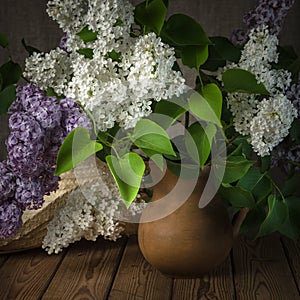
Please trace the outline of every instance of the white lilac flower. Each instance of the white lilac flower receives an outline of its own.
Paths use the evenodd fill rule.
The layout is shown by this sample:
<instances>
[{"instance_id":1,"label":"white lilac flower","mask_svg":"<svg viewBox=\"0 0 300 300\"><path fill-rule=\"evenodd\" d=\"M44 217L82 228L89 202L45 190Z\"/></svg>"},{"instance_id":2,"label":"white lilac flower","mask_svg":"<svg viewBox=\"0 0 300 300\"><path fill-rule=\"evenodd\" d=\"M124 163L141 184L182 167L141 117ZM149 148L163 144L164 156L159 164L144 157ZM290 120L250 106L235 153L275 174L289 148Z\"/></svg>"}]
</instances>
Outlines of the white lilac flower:
<instances>
[{"instance_id":1,"label":"white lilac flower","mask_svg":"<svg viewBox=\"0 0 300 300\"><path fill-rule=\"evenodd\" d=\"M54 217L47 227L47 233L43 241L43 248L50 254L59 252L70 244L83 238L90 240L96 240L97 236L102 236L106 239L114 241L120 237L125 228L124 223L117 221L120 213L122 201L114 180L108 170L102 172L101 178L97 178L97 181L92 181L84 187L84 190L77 189L71 193L65 205L56 211ZM144 204L140 205L131 205L128 211L133 215L140 213L144 206Z\"/></svg>"},{"instance_id":2,"label":"white lilac flower","mask_svg":"<svg viewBox=\"0 0 300 300\"><path fill-rule=\"evenodd\" d=\"M69 34L78 32L83 28L86 21L87 14L89 1L87 0L50 0L47 4L47 12L50 17L58 23L60 28L65 32Z\"/></svg>"},{"instance_id":3,"label":"white lilac flower","mask_svg":"<svg viewBox=\"0 0 300 300\"><path fill-rule=\"evenodd\" d=\"M71 78L73 71L71 61L72 63L72 56L69 56L63 49L57 48L47 53L35 53L26 59L24 76L28 78L32 82L38 85L42 89L53 88L56 93L60 95L65 93L67 85Z\"/></svg>"},{"instance_id":4,"label":"white lilac flower","mask_svg":"<svg viewBox=\"0 0 300 300\"><path fill-rule=\"evenodd\" d=\"M133 128L138 120L150 114L152 101L158 101L182 94L185 87L182 75L172 69L176 60L174 50L153 33L137 38L130 37L130 29L133 22L133 7L129 2L120 0L84 0L72 2L68 0L59 1L53 0L48 3L48 12L59 24L62 29L68 34L64 45L67 51L58 48L46 54L34 54L26 60L26 67L25 76L44 90L51 88L57 93L78 101L84 108L92 113L99 130L106 131L117 123L122 127ZM76 33L87 25L90 30L98 33L95 41L83 42ZM82 48L90 48L93 52L93 58L87 58L76 51ZM112 51L115 56L111 55Z\"/></svg>"},{"instance_id":5,"label":"white lilac flower","mask_svg":"<svg viewBox=\"0 0 300 300\"><path fill-rule=\"evenodd\" d=\"M287 98L283 95L279 95L274 98L265 99L259 103L257 108L258 112L251 123L250 132L250 141L255 151L261 156L269 155L271 150L276 146L289 134L289 130L293 121L297 116L297 110Z\"/></svg>"},{"instance_id":6,"label":"white lilac flower","mask_svg":"<svg viewBox=\"0 0 300 300\"><path fill-rule=\"evenodd\" d=\"M134 7L130 2L122 0L79 0L75 1L65 0L53 0L48 2L48 14L56 21L65 33L67 33L68 38L65 45L68 52L73 52L81 48L89 48L94 49L95 53L100 53L105 54L113 50L117 51L120 44L120 40L125 40L129 37L131 26L134 21L134 15L133 13ZM92 31L97 33L97 37L95 41L87 42L83 42L77 34L85 27Z\"/></svg>"},{"instance_id":7,"label":"white lilac flower","mask_svg":"<svg viewBox=\"0 0 300 300\"><path fill-rule=\"evenodd\" d=\"M73 59L73 65L74 73L67 90L66 95L71 98L76 99L80 99L81 104L92 113L95 119L98 129L104 131L114 126L116 121L120 126L127 128L134 127L137 121L143 117L148 116L151 112L151 106L152 100L157 101L179 95L184 91L184 80L180 73L172 70L173 65L175 61L174 50L162 42L155 34L152 33L136 39L128 37L126 50L120 52L120 56L119 60L114 60L99 53L94 55L93 59L88 59L82 56Z\"/></svg>"},{"instance_id":8,"label":"white lilac flower","mask_svg":"<svg viewBox=\"0 0 300 300\"><path fill-rule=\"evenodd\" d=\"M256 100L256 96L254 94L238 93L229 93L227 97L227 101L231 111L234 118L234 122L235 130L243 135L249 135L251 123L257 111L257 106L258 100Z\"/></svg>"},{"instance_id":9,"label":"white lilac flower","mask_svg":"<svg viewBox=\"0 0 300 300\"><path fill-rule=\"evenodd\" d=\"M250 30L249 39L243 49L240 60L237 64L233 63L229 63L222 69L218 71L217 77L220 81L225 70L236 68L244 69L254 74L258 83L263 83L269 93L269 100L265 99L262 102L259 95L240 93L228 93L227 99L229 107L233 115L234 126L236 131L244 135L250 135L250 141L255 152L262 156L268 155L271 150L287 135L292 122L296 116L293 108L288 100L283 96L288 90L291 83L291 72L281 69L273 69L272 64L278 62L278 54L277 49L278 43L278 39L276 35L270 35L267 25L262 25ZM280 106L282 102L286 104L286 111ZM287 118L285 122L282 118ZM277 104L277 110L274 110Z\"/></svg>"}]
</instances>

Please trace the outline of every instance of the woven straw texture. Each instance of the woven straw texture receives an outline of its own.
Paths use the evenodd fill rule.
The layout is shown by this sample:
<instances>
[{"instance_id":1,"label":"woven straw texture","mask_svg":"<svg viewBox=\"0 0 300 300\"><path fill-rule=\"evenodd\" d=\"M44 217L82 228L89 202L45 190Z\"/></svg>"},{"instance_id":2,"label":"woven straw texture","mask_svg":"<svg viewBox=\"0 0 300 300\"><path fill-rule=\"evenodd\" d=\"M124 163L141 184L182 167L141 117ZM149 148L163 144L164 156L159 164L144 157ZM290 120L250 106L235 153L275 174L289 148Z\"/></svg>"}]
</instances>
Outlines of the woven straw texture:
<instances>
[{"instance_id":1,"label":"woven straw texture","mask_svg":"<svg viewBox=\"0 0 300 300\"><path fill-rule=\"evenodd\" d=\"M47 230L47 226L49 222L53 217L56 209L64 205L70 193L78 187L76 180L72 172L68 172L62 176L59 186L59 188L56 192L44 197L45 202L43 206L38 210L29 210L24 212L23 219L23 225L17 236L11 239L1 240L0 238L0 254L21 251L34 248L41 247L43 239L46 234Z\"/></svg>"}]
</instances>

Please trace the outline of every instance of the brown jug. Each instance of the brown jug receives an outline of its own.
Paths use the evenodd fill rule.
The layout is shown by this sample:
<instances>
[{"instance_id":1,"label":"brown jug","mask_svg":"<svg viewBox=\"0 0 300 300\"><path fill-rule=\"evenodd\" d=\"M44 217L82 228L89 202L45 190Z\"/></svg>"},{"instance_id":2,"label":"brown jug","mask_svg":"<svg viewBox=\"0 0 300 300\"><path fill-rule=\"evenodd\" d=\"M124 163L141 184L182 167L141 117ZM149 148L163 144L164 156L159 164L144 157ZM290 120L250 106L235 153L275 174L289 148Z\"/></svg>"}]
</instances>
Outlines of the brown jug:
<instances>
[{"instance_id":1,"label":"brown jug","mask_svg":"<svg viewBox=\"0 0 300 300\"><path fill-rule=\"evenodd\" d=\"M203 208L199 208L199 200L207 180L209 172L206 170L202 172L192 187L190 179L181 179L176 193L172 193L172 191L179 181L177 176L167 169L165 175L159 183L154 186L152 202L154 204L164 198L165 204L159 207L151 206L152 203L144 209L139 226L138 234L138 238L140 249L146 260L161 272L167 276L189 278L198 277L206 273L221 263L229 254L233 244L234 234L238 233L241 224L246 215L247 210L243 210L234 227L230 222L227 210L217 195L212 199L208 205ZM178 202L174 200L177 197L182 197L181 192L190 188L194 189L185 202L176 209L171 206ZM164 214L163 210L166 210L165 216L161 218ZM160 216L155 220L156 215Z\"/></svg>"}]
</instances>

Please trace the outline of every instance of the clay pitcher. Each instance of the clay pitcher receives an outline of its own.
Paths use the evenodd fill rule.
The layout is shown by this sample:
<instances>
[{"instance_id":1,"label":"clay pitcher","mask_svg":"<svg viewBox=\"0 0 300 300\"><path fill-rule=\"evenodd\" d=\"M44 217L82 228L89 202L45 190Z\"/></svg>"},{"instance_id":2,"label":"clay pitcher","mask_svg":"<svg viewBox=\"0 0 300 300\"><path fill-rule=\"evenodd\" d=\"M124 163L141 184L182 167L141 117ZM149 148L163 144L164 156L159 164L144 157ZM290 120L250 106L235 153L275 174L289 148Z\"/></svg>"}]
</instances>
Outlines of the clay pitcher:
<instances>
[{"instance_id":1,"label":"clay pitcher","mask_svg":"<svg viewBox=\"0 0 300 300\"><path fill-rule=\"evenodd\" d=\"M161 272L167 276L189 278L198 277L208 272L226 259L233 245L234 233L239 232L239 227L245 215L240 217L234 228L230 222L227 210L217 195L212 199L208 205L203 208L199 208L199 200L207 180L209 171L207 170L203 171L192 186L189 179L181 179L178 187L179 178L167 169L165 174L161 181L154 186L152 201L154 205L164 198L165 204L158 207L147 206L142 214L138 232L138 240L141 251L147 261ZM182 197L182 192L192 188L190 196L186 199L176 208L177 203L176 198ZM175 193L172 192L177 184L177 189Z\"/></svg>"}]
</instances>

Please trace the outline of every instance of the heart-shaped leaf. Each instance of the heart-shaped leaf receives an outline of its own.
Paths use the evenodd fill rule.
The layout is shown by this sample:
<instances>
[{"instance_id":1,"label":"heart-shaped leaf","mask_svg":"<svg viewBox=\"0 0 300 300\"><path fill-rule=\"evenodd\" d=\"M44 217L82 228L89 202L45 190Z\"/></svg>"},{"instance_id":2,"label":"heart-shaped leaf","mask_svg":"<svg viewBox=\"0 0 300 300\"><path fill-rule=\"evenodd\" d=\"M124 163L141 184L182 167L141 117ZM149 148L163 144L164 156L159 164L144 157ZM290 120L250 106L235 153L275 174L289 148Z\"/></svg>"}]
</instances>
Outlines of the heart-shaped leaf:
<instances>
[{"instance_id":1,"label":"heart-shaped leaf","mask_svg":"<svg viewBox=\"0 0 300 300\"><path fill-rule=\"evenodd\" d=\"M169 18L164 27L162 32L163 36L168 40L172 41L176 45L188 46L195 45L199 45L203 46L211 44L211 42L199 23L192 18L186 15L182 14L174 14Z\"/></svg>"},{"instance_id":2,"label":"heart-shaped leaf","mask_svg":"<svg viewBox=\"0 0 300 300\"><path fill-rule=\"evenodd\" d=\"M223 178L222 183L226 184L235 182L236 181L240 179L247 173L251 166L253 166L254 162L254 161L247 160L247 159L242 156L230 156L227 158L225 172Z\"/></svg>"},{"instance_id":3,"label":"heart-shaped leaf","mask_svg":"<svg viewBox=\"0 0 300 300\"><path fill-rule=\"evenodd\" d=\"M260 227L260 229L256 237L260 237L269 234L278 230L280 230L281 227L285 222L288 217L288 207L285 201L281 201L277 199L275 195L270 195L268 198L268 204L269 210L266 218Z\"/></svg>"},{"instance_id":4,"label":"heart-shaped leaf","mask_svg":"<svg viewBox=\"0 0 300 300\"><path fill-rule=\"evenodd\" d=\"M255 201L253 195L248 191L240 187L229 186L225 187L226 186L221 186L220 190L220 194L223 199L229 203L234 207L238 208L242 208L247 207L251 209L255 207Z\"/></svg>"},{"instance_id":5,"label":"heart-shaped leaf","mask_svg":"<svg viewBox=\"0 0 300 300\"><path fill-rule=\"evenodd\" d=\"M12 84L3 89L0 93L0 115L7 113L8 110L11 104L12 104L16 97L16 89L15 85Z\"/></svg>"},{"instance_id":6,"label":"heart-shaped leaf","mask_svg":"<svg viewBox=\"0 0 300 300\"><path fill-rule=\"evenodd\" d=\"M258 168L250 168L248 172L241 178L237 184L237 186L239 186L253 193L258 202L264 199L271 193L273 186L270 180L266 175L261 173Z\"/></svg>"},{"instance_id":7,"label":"heart-shaped leaf","mask_svg":"<svg viewBox=\"0 0 300 300\"><path fill-rule=\"evenodd\" d=\"M90 135L88 129L83 127L79 126L72 131L66 138L60 148L57 159L55 175L59 175L70 170L89 157L95 153L103 149L103 146L99 143L95 141L90 139Z\"/></svg>"},{"instance_id":8,"label":"heart-shaped leaf","mask_svg":"<svg viewBox=\"0 0 300 300\"><path fill-rule=\"evenodd\" d=\"M145 165L143 159L136 153L131 152L126 154L120 158L110 155L106 157L107 164L114 178L119 189L121 195L127 207L129 207L132 202L136 197L140 187L143 174L145 170Z\"/></svg>"},{"instance_id":9,"label":"heart-shaped leaf","mask_svg":"<svg viewBox=\"0 0 300 300\"><path fill-rule=\"evenodd\" d=\"M208 57L208 45L204 45L206 46L187 46L183 48L181 53L182 63L187 66L191 68L196 68L197 70L201 67L200 66L204 64Z\"/></svg>"},{"instance_id":10,"label":"heart-shaped leaf","mask_svg":"<svg viewBox=\"0 0 300 300\"><path fill-rule=\"evenodd\" d=\"M254 74L245 70L236 68L234 69L230 69L225 71L222 76L222 80L224 84L224 87L227 92L238 92L242 93L263 94L268 95L269 93L266 89L263 83L258 83L256 78Z\"/></svg>"},{"instance_id":11,"label":"heart-shaped leaf","mask_svg":"<svg viewBox=\"0 0 300 300\"><path fill-rule=\"evenodd\" d=\"M164 154L175 155L173 148L168 135L166 131L160 126L156 123L150 120L146 119L142 119L137 122L135 127L133 136L131 137L134 144L138 147L142 149L147 149L152 150L158 153Z\"/></svg>"},{"instance_id":12,"label":"heart-shaped leaf","mask_svg":"<svg viewBox=\"0 0 300 300\"><path fill-rule=\"evenodd\" d=\"M160 35L161 30L163 26L167 11L167 7L164 1L162 0L154 0L150 2L149 3L145 1L139 4L135 7L135 18L138 23L144 26L148 27L148 29L152 30L158 35Z\"/></svg>"},{"instance_id":13,"label":"heart-shaped leaf","mask_svg":"<svg viewBox=\"0 0 300 300\"><path fill-rule=\"evenodd\" d=\"M0 68L0 72L2 76L3 82L3 88L4 88L10 85L17 83L20 79L22 75L22 70L19 64L15 63L11 60L1 66Z\"/></svg>"},{"instance_id":14,"label":"heart-shaped leaf","mask_svg":"<svg viewBox=\"0 0 300 300\"><path fill-rule=\"evenodd\" d=\"M189 100L189 107L191 112L196 116L202 120L213 123L219 126L220 127L222 127L220 119L217 115L214 109L215 109L214 105L213 104L213 108L210 103L203 96L196 92L191 95L191 96Z\"/></svg>"},{"instance_id":15,"label":"heart-shaped leaf","mask_svg":"<svg viewBox=\"0 0 300 300\"><path fill-rule=\"evenodd\" d=\"M209 156L211 149L212 140L216 133L216 125L209 123L204 129L200 123L194 123L187 129L188 133L185 137L185 142L186 148L193 160L199 164L201 168L204 166Z\"/></svg>"},{"instance_id":16,"label":"heart-shaped leaf","mask_svg":"<svg viewBox=\"0 0 300 300\"><path fill-rule=\"evenodd\" d=\"M221 117L222 109L222 104L223 100L222 93L218 86L216 84L212 83L204 86L202 90L203 97L205 98L215 113L218 119L222 118Z\"/></svg>"}]
</instances>

